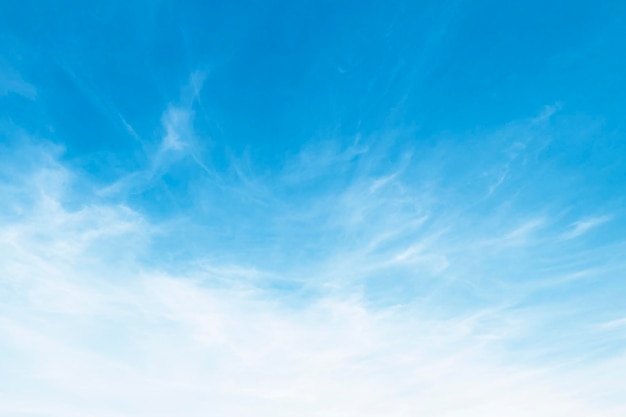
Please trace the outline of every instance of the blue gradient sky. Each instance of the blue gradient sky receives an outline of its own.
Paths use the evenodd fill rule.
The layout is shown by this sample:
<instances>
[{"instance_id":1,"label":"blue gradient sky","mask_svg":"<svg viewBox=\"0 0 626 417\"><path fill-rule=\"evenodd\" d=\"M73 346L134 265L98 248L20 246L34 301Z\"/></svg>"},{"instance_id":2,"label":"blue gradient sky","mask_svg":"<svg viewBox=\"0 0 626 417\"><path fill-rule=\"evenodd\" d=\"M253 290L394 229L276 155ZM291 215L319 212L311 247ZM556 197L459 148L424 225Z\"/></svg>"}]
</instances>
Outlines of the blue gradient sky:
<instances>
[{"instance_id":1,"label":"blue gradient sky","mask_svg":"<svg viewBox=\"0 0 626 417\"><path fill-rule=\"evenodd\" d=\"M358 1L241 1L237 2L111 1L4 1L0 6L0 417L333 416L595 417L626 416L626 3L615 1Z\"/></svg>"}]
</instances>

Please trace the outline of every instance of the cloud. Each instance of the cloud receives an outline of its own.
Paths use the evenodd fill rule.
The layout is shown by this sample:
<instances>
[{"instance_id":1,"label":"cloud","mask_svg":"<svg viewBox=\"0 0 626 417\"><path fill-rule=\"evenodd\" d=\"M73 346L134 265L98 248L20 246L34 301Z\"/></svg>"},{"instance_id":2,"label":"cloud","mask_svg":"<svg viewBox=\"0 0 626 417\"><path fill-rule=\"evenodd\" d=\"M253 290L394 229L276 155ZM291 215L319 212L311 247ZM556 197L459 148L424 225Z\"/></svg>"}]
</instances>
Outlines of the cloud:
<instances>
[{"instance_id":1,"label":"cloud","mask_svg":"<svg viewBox=\"0 0 626 417\"><path fill-rule=\"evenodd\" d=\"M171 169L172 165L188 159L195 165L201 168L205 175L215 178L216 174L198 157L199 149L198 140L194 128L194 121L195 117L194 102L199 101L199 93L205 78L205 73L197 71L190 76L189 83L181 89L181 96L179 100L173 101L168 104L161 115L161 136L157 146L153 146L151 150L146 150L147 164L140 169L134 170L99 190L100 196L117 196L144 190L153 187L155 182ZM122 115L118 114L119 120L132 137L141 141L141 139L132 126L126 121ZM149 149L149 145L144 147Z\"/></svg>"},{"instance_id":2,"label":"cloud","mask_svg":"<svg viewBox=\"0 0 626 417\"><path fill-rule=\"evenodd\" d=\"M234 176L219 196L229 212L222 217L189 210L187 222L168 227L112 195L105 196L62 159L62 149L40 145L12 150L13 159L3 159L2 191L14 209L2 211L0 226L0 414L10 416L199 416L208 413L221 416L482 416L622 416L626 410L623 400L624 353L614 343L616 353L590 358L587 342L593 330L584 317L598 300L585 288L585 303L566 304L574 299L549 290L571 291L582 279L557 280L585 272L585 281L602 278L597 265L621 270L610 255L600 251L593 256L558 239L561 232L554 227L555 208L518 206L505 199L478 205L474 190L461 187L467 178L441 181L442 162L431 154L405 151L420 158L389 157L370 143L343 147L339 144L303 150L275 172L255 177L253 168ZM163 116L164 140L179 144L161 152L184 152L191 116L169 106ZM176 253L197 230L208 231L195 258L181 260ZM238 189L269 190L265 206L239 197ZM305 196L291 191L318 181L324 184ZM570 263L567 257L585 255L585 263ZM30 155L35 161L25 166L18 155ZM301 176L295 166L305 160Z\"/></svg>"},{"instance_id":3,"label":"cloud","mask_svg":"<svg viewBox=\"0 0 626 417\"><path fill-rule=\"evenodd\" d=\"M3 390L5 394L0 409L3 414L34 415L41 413L51 416L88 414L98 416L138 415L165 416L176 412L191 416L205 415L207 407L219 415L238 415L252 413L259 416L376 415L387 412L396 415L480 415L506 412L522 416L531 410L540 417L557 414L615 416L622 410L600 402L586 402L561 387L562 382L548 371L526 367L506 359L504 353L482 343L470 321L460 317L449 320L428 320L411 309L369 310L358 298L326 297L294 309L268 297L263 292L234 288L210 289L199 277L173 276L146 269L135 276L112 278L102 265L88 271L79 266L98 259L83 259L77 266L55 261L59 274L32 277L28 302L4 306L1 324L3 358L14 361L5 372L23 371ZM71 293L75 301L63 297L64 310L37 303L32 296L50 281L65 282L64 293ZM582 376L573 374L577 392L590 392ZM59 290L41 297L47 300L59 299ZM26 274L11 269L10 276L24 279ZM30 386L28 398L20 388L24 383ZM85 400L71 400L78 395Z\"/></svg>"},{"instance_id":4,"label":"cloud","mask_svg":"<svg viewBox=\"0 0 626 417\"><path fill-rule=\"evenodd\" d=\"M609 330L618 329L626 326L626 318L622 318L603 323L600 327L603 329Z\"/></svg>"},{"instance_id":5,"label":"cloud","mask_svg":"<svg viewBox=\"0 0 626 417\"><path fill-rule=\"evenodd\" d=\"M24 97L30 100L35 100L37 95L37 90L33 85L25 81L16 70L4 64L0 61L0 94L5 96L10 93L14 93Z\"/></svg>"},{"instance_id":6,"label":"cloud","mask_svg":"<svg viewBox=\"0 0 626 417\"><path fill-rule=\"evenodd\" d=\"M160 152L175 151L181 151L193 137L193 130L191 124L193 117L192 113L188 110L172 106L170 106L166 111L163 116L162 122L165 129L165 134L161 143Z\"/></svg>"},{"instance_id":7,"label":"cloud","mask_svg":"<svg viewBox=\"0 0 626 417\"><path fill-rule=\"evenodd\" d=\"M578 237L599 226L612 220L612 216L600 216L598 217L593 217L582 220L577 221L572 224L570 228L570 231L566 232L563 236L564 239L573 239Z\"/></svg>"}]
</instances>

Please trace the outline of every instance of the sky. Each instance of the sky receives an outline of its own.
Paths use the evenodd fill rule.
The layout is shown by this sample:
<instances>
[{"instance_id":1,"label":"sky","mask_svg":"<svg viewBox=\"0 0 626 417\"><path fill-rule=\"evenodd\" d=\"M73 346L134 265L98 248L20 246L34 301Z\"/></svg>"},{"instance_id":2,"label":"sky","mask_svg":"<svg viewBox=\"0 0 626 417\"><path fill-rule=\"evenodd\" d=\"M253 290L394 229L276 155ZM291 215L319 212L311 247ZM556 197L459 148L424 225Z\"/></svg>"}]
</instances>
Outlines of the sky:
<instances>
[{"instance_id":1,"label":"sky","mask_svg":"<svg viewBox=\"0 0 626 417\"><path fill-rule=\"evenodd\" d=\"M626 12L624 1L419 1L240 0L236 1L4 1L0 1L0 417L353 417L527 417L619 417L626 415Z\"/></svg>"}]
</instances>

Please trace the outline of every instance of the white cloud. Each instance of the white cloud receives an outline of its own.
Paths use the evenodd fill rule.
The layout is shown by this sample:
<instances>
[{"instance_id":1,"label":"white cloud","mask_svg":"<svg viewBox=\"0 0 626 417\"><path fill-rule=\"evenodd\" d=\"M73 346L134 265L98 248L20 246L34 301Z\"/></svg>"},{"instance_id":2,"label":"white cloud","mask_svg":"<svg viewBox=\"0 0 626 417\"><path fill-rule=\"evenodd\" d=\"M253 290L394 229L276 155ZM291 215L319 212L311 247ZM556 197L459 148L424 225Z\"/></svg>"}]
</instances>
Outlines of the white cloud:
<instances>
[{"instance_id":1,"label":"white cloud","mask_svg":"<svg viewBox=\"0 0 626 417\"><path fill-rule=\"evenodd\" d=\"M164 114L162 119L162 123L165 130L165 134L162 140L160 151L179 151L183 149L193 137L193 129L191 124L193 119L193 115L189 110L173 106L170 106Z\"/></svg>"},{"instance_id":2,"label":"white cloud","mask_svg":"<svg viewBox=\"0 0 626 417\"><path fill-rule=\"evenodd\" d=\"M4 385L0 414L42 412L49 416L76 415L112 416L129 415L166 416L175 413L188 416L205 415L208 410L218 415L303 416L336 415L349 416L412 415L437 416L527 415L616 416L625 410L618 405L585 398L595 392L581 375L573 374L565 381L552 371L532 369L506 360L500 352L478 341L459 319L445 322L423 320L408 310L368 311L358 300L326 298L296 311L245 291L211 290L185 278L144 272L141 279L95 290L105 305L96 314L76 316L57 311L54 316L29 304L30 314L14 308L0 323L3 356L15 362L6 371L23 370L11 386ZM74 277L94 289L104 276L82 274ZM31 388L26 392L19 388L27 383Z\"/></svg>"},{"instance_id":3,"label":"white cloud","mask_svg":"<svg viewBox=\"0 0 626 417\"><path fill-rule=\"evenodd\" d=\"M566 232L563 236L564 239L573 239L578 237L599 226L612 220L611 216L599 216L597 217L593 217L582 220L577 221L572 224L570 228L570 231Z\"/></svg>"},{"instance_id":4,"label":"white cloud","mask_svg":"<svg viewBox=\"0 0 626 417\"><path fill-rule=\"evenodd\" d=\"M546 247L521 260L495 256L492 252L543 244L536 231L549 232L546 219L515 212L476 224L453 213L441 213L434 193L402 185L402 174L372 173L365 168L347 187L334 186L322 205L299 201L270 219L285 228L314 219L297 242L320 246L332 245L326 254L272 271L251 259L244 264L237 256L221 264L209 255L176 272L162 270L145 259L168 254L149 252L154 231L160 227L125 205L97 200L74 208L67 204L77 175L52 157L21 175L20 189L6 198L20 203L21 209L0 220L0 415L61 417L72 416L265 416L457 416L618 417L626 413L623 395L625 360L622 354L593 361L547 360L542 351L558 352L558 347L543 346L541 353L523 345L530 339L542 343L549 335L533 327L543 310L504 308L517 300L506 291L517 292L521 288L496 275L509 273ZM373 272L391 279L403 271L414 281L425 280L416 270L422 266L447 275L432 293L414 294L411 302L388 305L373 304L362 288ZM295 302L262 281L303 279L316 295ZM182 142L189 120L168 111L163 118L171 152ZM327 152L308 160L308 167L332 167L339 158L352 161L357 153ZM431 304L437 290L457 279L469 285L453 287L459 294L448 304ZM469 287L477 287L489 306L462 304L474 294ZM381 186L369 193L375 178L390 178L398 187ZM289 255L301 248L289 239ZM550 275L538 268L530 271Z\"/></svg>"}]
</instances>

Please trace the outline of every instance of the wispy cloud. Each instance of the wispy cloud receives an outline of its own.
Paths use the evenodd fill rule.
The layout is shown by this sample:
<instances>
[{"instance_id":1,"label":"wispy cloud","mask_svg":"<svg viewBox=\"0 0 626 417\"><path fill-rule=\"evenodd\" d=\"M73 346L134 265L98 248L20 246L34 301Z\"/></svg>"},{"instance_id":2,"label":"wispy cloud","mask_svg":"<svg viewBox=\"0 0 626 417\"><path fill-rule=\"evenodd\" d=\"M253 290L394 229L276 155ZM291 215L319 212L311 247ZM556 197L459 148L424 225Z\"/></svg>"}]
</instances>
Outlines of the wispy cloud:
<instances>
[{"instance_id":1,"label":"wispy cloud","mask_svg":"<svg viewBox=\"0 0 626 417\"><path fill-rule=\"evenodd\" d=\"M0 229L1 271L0 348L5 378L0 380L0 414L61 416L86 414L105 417L124 415L202 415L208 408L221 415L397 415L454 416L515 415L621 416L626 410L620 397L622 377L613 370L624 369L623 352L591 362L574 347L588 337L582 330L564 342L554 342L555 325L567 336L573 329L570 318L586 314L584 305L559 313L559 298L546 303L532 299L540 292L575 284L579 279L555 280L559 277L583 275L579 266L560 263L559 234L545 208L530 216L527 210L510 210L489 219L473 217L474 206L466 194L432 186L438 182L414 175L416 167L399 158L396 165L381 168L382 156L359 148L337 148L297 155L273 176L253 177L253 170L237 176L243 188L271 189L274 206L260 205L223 194L234 205L228 222L263 215L266 220L247 231L251 237L225 258L224 240L208 241L200 255L186 265L164 268L157 260L172 247L158 248L159 239L178 241L209 218L192 219L180 229L163 227L126 205L108 199L82 194L80 204L72 206L80 176L59 160L61 151L39 150L39 163L18 170L5 184L21 183L9 197L23 208L3 218ZM183 151L190 119L169 108L163 116L165 152ZM344 180L333 182L310 198L291 199L283 190L340 174ZM579 235L609 218L593 218L574 224ZM317 174L296 177L295 165L303 161ZM584 279L593 279L602 271L585 266ZM288 260L274 261L276 247L287 254ZM622 329L620 320L606 325L617 332ZM542 260L543 254L556 254L553 260ZM77 392L89 401L74 401ZM588 261L600 265L608 257Z\"/></svg>"},{"instance_id":2,"label":"wispy cloud","mask_svg":"<svg viewBox=\"0 0 626 417\"><path fill-rule=\"evenodd\" d=\"M161 143L160 152L175 151L181 151L193 138L193 129L191 125L193 117L189 110L170 106L163 116L162 122L165 129L165 134Z\"/></svg>"},{"instance_id":3,"label":"wispy cloud","mask_svg":"<svg viewBox=\"0 0 626 417\"><path fill-rule=\"evenodd\" d=\"M18 71L8 66L0 60L0 94L5 96L11 93L17 94L31 100L35 100L37 95L37 90L35 86L29 83L22 78Z\"/></svg>"},{"instance_id":4,"label":"wispy cloud","mask_svg":"<svg viewBox=\"0 0 626 417\"><path fill-rule=\"evenodd\" d=\"M612 220L612 216L600 216L596 217L592 217L577 221L571 224L570 230L563 235L563 239L573 239L578 237L586 233L591 230L600 226Z\"/></svg>"},{"instance_id":5,"label":"wispy cloud","mask_svg":"<svg viewBox=\"0 0 626 417\"><path fill-rule=\"evenodd\" d=\"M619 318L621 319L612 320L604 323L600 326L602 329L611 330L616 330L621 328L626 327L626 318Z\"/></svg>"},{"instance_id":6,"label":"wispy cloud","mask_svg":"<svg viewBox=\"0 0 626 417\"><path fill-rule=\"evenodd\" d=\"M271 416L622 417L626 415L626 226L624 117L626 60L614 58L625 40L624 7L613 1L593 9L571 1L566 14L535 0L514 8L476 2L360 2L357 13L345 2L248 3L235 7L197 2L73 2L70 8L42 1L35 14L14 2L0 2L0 267L0 417L120 417Z\"/></svg>"}]
</instances>

